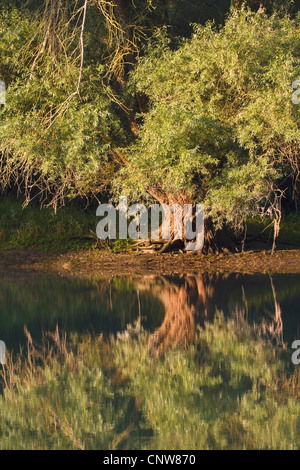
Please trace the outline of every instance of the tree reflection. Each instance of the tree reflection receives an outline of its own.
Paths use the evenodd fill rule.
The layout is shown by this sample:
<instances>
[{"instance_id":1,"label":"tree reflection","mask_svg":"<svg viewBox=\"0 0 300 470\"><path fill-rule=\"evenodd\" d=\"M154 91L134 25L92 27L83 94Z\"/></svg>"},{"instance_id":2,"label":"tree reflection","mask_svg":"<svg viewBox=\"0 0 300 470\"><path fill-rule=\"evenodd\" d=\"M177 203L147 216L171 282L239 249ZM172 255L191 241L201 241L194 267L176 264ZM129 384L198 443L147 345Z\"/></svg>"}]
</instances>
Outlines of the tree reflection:
<instances>
[{"instance_id":1,"label":"tree reflection","mask_svg":"<svg viewBox=\"0 0 300 470\"><path fill-rule=\"evenodd\" d=\"M162 303L165 313L163 322L155 330L150 339L150 351L158 356L163 354L166 350L177 346L185 347L194 340L198 325L203 325L204 321L212 321L217 309L224 311L224 300L232 299L228 306L227 314L236 318L243 317L243 321L253 321L259 325L263 334L283 345L283 328L282 311L272 276L262 278L255 286L250 286L248 280L239 275L227 275L215 273L200 273L198 274L190 274L181 277L151 276L146 276L141 280L137 281L135 286L138 292L147 290ZM256 305L255 310L260 313L256 316L248 316L249 305L253 305L254 301Z\"/></svg>"},{"instance_id":2,"label":"tree reflection","mask_svg":"<svg viewBox=\"0 0 300 470\"><path fill-rule=\"evenodd\" d=\"M197 324L206 319L212 319L215 311L213 301L214 287L216 280L216 274L206 274L188 275L179 279L168 277L147 277L138 283L138 288L150 289L152 293L161 301L165 309L165 316L163 322L154 332L151 336L150 344L150 348L153 353L160 355L164 353L168 348L177 346L186 347L188 343L192 342L197 328Z\"/></svg>"}]
</instances>

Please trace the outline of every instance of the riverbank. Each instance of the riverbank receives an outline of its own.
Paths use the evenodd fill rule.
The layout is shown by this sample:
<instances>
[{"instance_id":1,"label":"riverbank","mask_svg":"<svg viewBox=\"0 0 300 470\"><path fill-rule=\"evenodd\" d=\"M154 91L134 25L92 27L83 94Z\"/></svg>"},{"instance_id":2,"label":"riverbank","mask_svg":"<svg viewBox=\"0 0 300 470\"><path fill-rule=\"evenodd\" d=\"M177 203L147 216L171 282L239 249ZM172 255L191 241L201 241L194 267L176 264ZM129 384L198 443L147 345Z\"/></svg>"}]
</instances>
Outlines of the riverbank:
<instances>
[{"instance_id":1,"label":"riverbank","mask_svg":"<svg viewBox=\"0 0 300 470\"><path fill-rule=\"evenodd\" d=\"M271 251L273 228L268 222L252 219L248 222L245 253L226 253L215 255L204 255L193 253L156 253L134 250L130 240L118 240L100 244L95 232L98 220L94 209L85 207L77 202L62 208L55 214L52 208L40 208L34 203L24 208L21 201L9 196L1 196L0 201L0 271L5 274L9 271L49 272L66 276L91 278L124 275L164 274L164 275L214 271L224 273L228 272L253 273L300 273L300 216L292 213L283 218L280 233L276 243L277 249L271 258Z\"/></svg>"},{"instance_id":2,"label":"riverbank","mask_svg":"<svg viewBox=\"0 0 300 470\"><path fill-rule=\"evenodd\" d=\"M148 274L156 274L167 275L200 272L216 272L225 273L230 272L251 273L300 273L300 250L278 250L271 257L271 251L267 250L259 251L249 251L242 253L230 253L214 255L187 254L181 253L163 254L113 253L107 250L82 250L64 253L47 253L42 251L20 250L0 251L0 271L4 273L17 271L46 272L72 277L96 278L123 275L132 275L136 276Z\"/></svg>"}]
</instances>

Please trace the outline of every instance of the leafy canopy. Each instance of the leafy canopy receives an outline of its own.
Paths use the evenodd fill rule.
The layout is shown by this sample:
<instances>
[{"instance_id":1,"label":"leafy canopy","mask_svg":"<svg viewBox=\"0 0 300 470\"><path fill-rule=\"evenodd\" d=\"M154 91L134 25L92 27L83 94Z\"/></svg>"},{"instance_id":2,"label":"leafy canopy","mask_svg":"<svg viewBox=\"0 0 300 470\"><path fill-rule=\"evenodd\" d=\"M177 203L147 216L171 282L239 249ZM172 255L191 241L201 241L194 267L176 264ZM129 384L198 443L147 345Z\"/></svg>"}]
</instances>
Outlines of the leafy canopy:
<instances>
[{"instance_id":1,"label":"leafy canopy","mask_svg":"<svg viewBox=\"0 0 300 470\"><path fill-rule=\"evenodd\" d=\"M292 82L299 76L300 42L299 18L292 20L287 16L281 17L275 14L270 17L261 9L256 14L244 8L239 11L233 11L223 28L219 29L210 23L205 26L196 26L192 39L184 40L178 49L172 50L165 36L150 45L131 77L133 90L148 95L150 111L144 115L144 121L138 140L128 151L131 164L122 170L122 178L118 182L119 186L135 196L146 194L148 188L158 186L169 200L175 199L184 194L186 199L205 203L207 211L218 222L225 218L228 222L238 224L246 215L255 213L273 199L281 177L296 176L299 160L299 108L292 103Z\"/></svg>"}]
</instances>

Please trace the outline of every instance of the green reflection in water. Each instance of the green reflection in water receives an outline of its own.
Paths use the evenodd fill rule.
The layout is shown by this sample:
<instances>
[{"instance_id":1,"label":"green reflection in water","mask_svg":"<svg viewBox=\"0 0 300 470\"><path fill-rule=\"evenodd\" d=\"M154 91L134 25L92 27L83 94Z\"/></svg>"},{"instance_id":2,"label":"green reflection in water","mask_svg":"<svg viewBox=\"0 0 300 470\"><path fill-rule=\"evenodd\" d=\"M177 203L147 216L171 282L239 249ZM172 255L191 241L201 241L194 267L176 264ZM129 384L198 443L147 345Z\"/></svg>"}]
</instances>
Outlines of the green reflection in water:
<instances>
[{"instance_id":1,"label":"green reflection in water","mask_svg":"<svg viewBox=\"0 0 300 470\"><path fill-rule=\"evenodd\" d=\"M205 273L178 277L148 276L138 279L114 278L110 280L85 281L29 273L25 276L21 274L0 275L0 338L5 341L9 348L18 349L19 343L24 341L24 324L37 340L41 338L41 332L55 329L56 325L66 333L88 331L97 333L112 334L125 329L127 324L134 323L140 316L142 326L147 330L153 331L164 322L172 321L170 310L174 313L178 308L189 313L192 324L202 323L206 319L213 319L216 309L222 310L225 316L229 316L237 309L244 309L250 321L258 322L264 320L273 321L275 306L274 293L271 286L273 281L277 302L280 306L283 323L283 336L286 341L291 342L298 335L300 312L300 275L275 275L271 278L267 275L241 275L237 274L223 275Z\"/></svg>"},{"instance_id":2,"label":"green reflection in water","mask_svg":"<svg viewBox=\"0 0 300 470\"><path fill-rule=\"evenodd\" d=\"M40 340L42 331L54 330L57 324L60 329L68 333L90 331L107 334L114 333L125 329L127 324L135 322L141 308L144 312L143 319L144 327L152 331L163 318L164 310L158 299L149 292L145 292L138 296L133 284L129 279L116 278L109 281L95 281L71 280L66 278L30 275L25 279L23 275L7 279L1 279L0 288L0 336L10 349L18 349L20 344L24 341L24 326L25 324L33 337ZM152 312L147 317L146 312Z\"/></svg>"},{"instance_id":3,"label":"green reflection in water","mask_svg":"<svg viewBox=\"0 0 300 470\"><path fill-rule=\"evenodd\" d=\"M263 339L256 328L250 327L243 317L228 321L218 313L213 322L208 323L195 334L193 343L184 348L170 347L162 353L154 334L141 331L139 327L127 330L115 340L108 342L86 336L83 341L74 336L71 345L54 336L55 350L41 362L41 353L31 350L27 366L24 358L5 374L6 384L0 400L0 449L168 449L295 449L299 447L300 427L299 372L290 368L288 352Z\"/></svg>"},{"instance_id":4,"label":"green reflection in water","mask_svg":"<svg viewBox=\"0 0 300 470\"><path fill-rule=\"evenodd\" d=\"M109 281L85 281L43 276L3 278L0 287L1 317L1 337L7 338L14 344L22 338L24 323L39 344L42 330L54 330L57 323L62 331L67 331L70 341L66 345L56 333L51 336L50 349L31 351L28 357L13 358L13 367L4 371L0 401L0 448L18 448L151 449L227 449L231 448L264 449L299 449L300 435L299 372L291 363L291 353L281 341L297 338L297 326L299 322L300 275L270 276L266 275L246 276L235 274L224 276L206 273L177 277L151 276L135 279L116 278ZM93 331L81 339L79 334L84 331Z\"/></svg>"}]
</instances>

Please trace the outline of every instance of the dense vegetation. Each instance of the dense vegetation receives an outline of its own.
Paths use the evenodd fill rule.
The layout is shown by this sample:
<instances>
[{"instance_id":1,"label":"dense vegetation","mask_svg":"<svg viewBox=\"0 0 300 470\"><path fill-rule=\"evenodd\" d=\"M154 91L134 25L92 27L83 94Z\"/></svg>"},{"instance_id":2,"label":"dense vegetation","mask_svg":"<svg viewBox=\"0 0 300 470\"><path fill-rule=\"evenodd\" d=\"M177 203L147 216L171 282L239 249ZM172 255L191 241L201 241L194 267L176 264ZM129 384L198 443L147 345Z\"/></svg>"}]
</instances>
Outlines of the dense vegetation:
<instances>
[{"instance_id":1,"label":"dense vegetation","mask_svg":"<svg viewBox=\"0 0 300 470\"><path fill-rule=\"evenodd\" d=\"M60 2L53 0L21 2L17 1L3 1L0 11L0 77L7 85L7 104L0 109L0 181L2 188L17 187L29 202L36 198L43 205L52 205L56 210L70 198L85 198L94 200L126 194L134 200L155 201L167 203L204 203L206 214L206 244L216 246L214 232L225 227L242 229L248 217L257 216L271 218L274 224L274 235L278 234L283 206L285 212L297 211L299 204L299 107L292 102L292 83L299 78L300 44L298 7L296 2L268 1L229 2L140 0L136 2L83 0Z\"/></svg>"}]
</instances>

